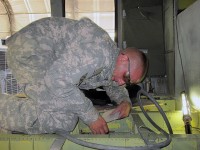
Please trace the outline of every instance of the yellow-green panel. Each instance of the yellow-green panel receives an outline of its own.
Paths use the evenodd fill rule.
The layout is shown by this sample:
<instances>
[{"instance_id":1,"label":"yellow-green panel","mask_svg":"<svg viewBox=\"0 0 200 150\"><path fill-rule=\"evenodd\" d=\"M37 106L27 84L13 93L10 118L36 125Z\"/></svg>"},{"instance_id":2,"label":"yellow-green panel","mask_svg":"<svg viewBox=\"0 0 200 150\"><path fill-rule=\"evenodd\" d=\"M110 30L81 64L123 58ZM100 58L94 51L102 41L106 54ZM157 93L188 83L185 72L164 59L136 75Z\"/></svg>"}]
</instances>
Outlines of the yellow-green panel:
<instances>
[{"instance_id":1,"label":"yellow-green panel","mask_svg":"<svg viewBox=\"0 0 200 150\"><path fill-rule=\"evenodd\" d=\"M178 0L178 8L182 10L185 9L195 2L197 0Z\"/></svg>"},{"instance_id":2,"label":"yellow-green panel","mask_svg":"<svg viewBox=\"0 0 200 150\"><path fill-rule=\"evenodd\" d=\"M181 138L175 138L172 144L173 145L173 149L182 150L199 150L200 147L198 147L199 139L198 141L198 136L193 135L195 136L188 135L187 137L186 135ZM183 142L184 140L184 144Z\"/></svg>"},{"instance_id":3,"label":"yellow-green panel","mask_svg":"<svg viewBox=\"0 0 200 150\"><path fill-rule=\"evenodd\" d=\"M146 144L144 142L141 138L137 137L139 138L136 137L134 138L128 138L125 140L126 144L127 147L134 146L132 145L137 146L143 146Z\"/></svg>"},{"instance_id":4,"label":"yellow-green panel","mask_svg":"<svg viewBox=\"0 0 200 150\"><path fill-rule=\"evenodd\" d=\"M175 107L176 103L175 105L175 100L171 100L167 99L165 100L157 100L157 103L162 107L163 111L175 111ZM144 110L148 111L152 111L157 112L158 110L156 106L154 105L156 104L150 104L143 106ZM134 105L133 110L137 111L141 111L140 106L135 106Z\"/></svg>"},{"instance_id":5,"label":"yellow-green panel","mask_svg":"<svg viewBox=\"0 0 200 150\"><path fill-rule=\"evenodd\" d=\"M195 150L197 147L197 143L192 141L184 141L184 145L179 142L177 143L173 143L173 148L179 150L184 150L182 149L189 150Z\"/></svg>"},{"instance_id":6,"label":"yellow-green panel","mask_svg":"<svg viewBox=\"0 0 200 150\"><path fill-rule=\"evenodd\" d=\"M0 140L0 150L10 150L9 147L9 141L7 140Z\"/></svg>"},{"instance_id":7,"label":"yellow-green panel","mask_svg":"<svg viewBox=\"0 0 200 150\"><path fill-rule=\"evenodd\" d=\"M34 139L34 150L49 150L51 146L52 142L53 144L54 138L44 139L45 138L41 138L39 139Z\"/></svg>"},{"instance_id":8,"label":"yellow-green panel","mask_svg":"<svg viewBox=\"0 0 200 150\"><path fill-rule=\"evenodd\" d=\"M113 131L108 134L104 135L97 135L91 134L89 130L86 125L80 122L72 133L75 137L89 142L106 145L119 146L131 147L140 146L144 146L145 144L143 140L140 136L136 130L136 126L142 122L148 127L154 130L153 126L147 121L142 112L138 108L138 111L134 110L130 116L127 118L111 122L108 124L111 131ZM162 100L158 102L165 105L160 106L165 109L168 118L172 126L173 130L175 134L172 137L172 141L170 145L161 150L200 150L200 135L198 131L199 128L196 129L196 134L194 130L192 135L186 135L184 132L184 124L182 118L182 111L175 111L173 106L174 102L172 101ZM32 135L5 134L0 133L0 150L49 150L53 142L58 136L54 134ZM155 107L150 106L149 108L147 105L146 110L150 110L153 112L147 112L150 116L160 127L166 130L167 129L163 119L159 112L155 112ZM62 149L63 150L94 150L94 149L81 146L67 140L66 141ZM191 125L194 127L199 127L200 112L192 112L192 120ZM159 142L166 139L162 138L159 138ZM79 131L84 131L83 134ZM137 114L133 116L132 114ZM158 142L158 139L155 140Z\"/></svg>"},{"instance_id":9,"label":"yellow-green panel","mask_svg":"<svg viewBox=\"0 0 200 150\"><path fill-rule=\"evenodd\" d=\"M34 150L33 143L33 141L32 140L18 139L12 139L10 142L10 150Z\"/></svg>"},{"instance_id":10,"label":"yellow-green panel","mask_svg":"<svg viewBox=\"0 0 200 150\"><path fill-rule=\"evenodd\" d=\"M109 130L111 133L114 132L132 132L133 124L133 120L130 114L129 117L119 120L116 120L108 123ZM85 125L81 120L78 125L78 126L80 133L85 133L83 134L91 133L91 131L87 125Z\"/></svg>"},{"instance_id":11,"label":"yellow-green panel","mask_svg":"<svg viewBox=\"0 0 200 150\"><path fill-rule=\"evenodd\" d=\"M8 134L6 135L0 134L0 144L1 148L0 150L27 150L31 149L30 146L31 144L33 150L49 150L51 145L53 142L53 140L58 136L54 135L36 135L32 136L28 135L14 135ZM129 133L123 133L119 134L111 134L107 136L101 135L76 135L76 137L86 141L100 144L116 146L123 146L130 147L141 146L145 146L144 141L139 137L141 136ZM184 134L180 135L172 135L172 141L170 145L162 149L163 150L199 150L200 148L198 143L200 143L200 135L187 135ZM84 147L71 142L67 140L66 141L62 150L93 150L90 148ZM158 141L160 142L164 140L163 138ZM10 142L12 144L9 144L9 140ZM15 144L15 146L11 145Z\"/></svg>"},{"instance_id":12,"label":"yellow-green panel","mask_svg":"<svg viewBox=\"0 0 200 150\"><path fill-rule=\"evenodd\" d=\"M165 112L166 115L173 129L175 135L176 134L185 134L184 124L183 120L183 116L182 111L174 111L172 112ZM162 128L168 132L167 127L160 113L156 112L148 112L148 115ZM191 124L193 127L198 127L199 129L199 119L198 112L193 112L191 115L192 119ZM149 127L154 130L155 129L148 120L147 120L142 112L137 112L147 127ZM193 131L193 133L198 134L200 133L198 130ZM156 129L155 132L157 132Z\"/></svg>"},{"instance_id":13,"label":"yellow-green panel","mask_svg":"<svg viewBox=\"0 0 200 150\"><path fill-rule=\"evenodd\" d=\"M84 150L84 147L80 145L78 145L70 141L66 141L64 145L62 150L76 150L74 149L79 150Z\"/></svg>"}]
</instances>

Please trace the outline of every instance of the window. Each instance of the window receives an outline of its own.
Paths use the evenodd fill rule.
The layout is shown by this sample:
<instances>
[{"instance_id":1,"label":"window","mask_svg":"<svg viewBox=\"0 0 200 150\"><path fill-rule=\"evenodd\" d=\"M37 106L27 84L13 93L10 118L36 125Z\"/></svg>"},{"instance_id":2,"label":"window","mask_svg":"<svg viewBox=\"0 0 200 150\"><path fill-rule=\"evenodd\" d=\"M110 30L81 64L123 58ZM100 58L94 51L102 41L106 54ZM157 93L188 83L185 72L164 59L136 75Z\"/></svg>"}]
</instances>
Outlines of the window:
<instances>
[{"instance_id":1,"label":"window","mask_svg":"<svg viewBox=\"0 0 200 150\"><path fill-rule=\"evenodd\" d=\"M69 18L78 20L83 17L87 17L94 21L94 22L108 32L112 39L114 40L114 27L115 21L114 4L114 0L66 0L65 3L66 7L65 5L66 18Z\"/></svg>"},{"instance_id":2,"label":"window","mask_svg":"<svg viewBox=\"0 0 200 150\"><path fill-rule=\"evenodd\" d=\"M3 22L0 26L0 38L4 39L5 38L18 31L25 26L36 20L46 17L50 17L51 15L51 11L50 0L17 0L11 1L13 0L8 0L8 3L4 2L5 1L0 2L0 20L3 20ZM66 18L76 19L77 20L83 17L88 17L101 27L108 32L112 39L114 39L114 26L115 22L114 9L114 0L65 0L65 8Z\"/></svg>"}]
</instances>

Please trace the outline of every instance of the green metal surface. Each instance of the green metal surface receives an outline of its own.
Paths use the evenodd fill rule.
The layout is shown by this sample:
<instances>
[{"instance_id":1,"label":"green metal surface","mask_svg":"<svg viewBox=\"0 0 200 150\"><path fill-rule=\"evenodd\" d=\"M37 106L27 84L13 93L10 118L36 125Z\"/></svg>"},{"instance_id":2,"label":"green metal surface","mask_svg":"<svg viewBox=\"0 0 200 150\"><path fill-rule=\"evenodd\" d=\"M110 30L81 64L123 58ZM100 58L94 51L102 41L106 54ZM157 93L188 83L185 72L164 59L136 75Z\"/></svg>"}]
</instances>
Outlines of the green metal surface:
<instances>
[{"instance_id":1,"label":"green metal surface","mask_svg":"<svg viewBox=\"0 0 200 150\"><path fill-rule=\"evenodd\" d=\"M182 10L185 9L194 3L196 0L178 0L178 8Z\"/></svg>"},{"instance_id":2,"label":"green metal surface","mask_svg":"<svg viewBox=\"0 0 200 150\"><path fill-rule=\"evenodd\" d=\"M175 100L173 100L165 98L166 99L162 98L162 100L157 100L158 104L162 107L163 111L167 112L171 111L175 111L176 107L175 109L176 104ZM155 105L151 103L148 99L144 99L143 102L144 100L144 104L147 103L144 107L145 110L148 111L158 112L158 110ZM137 111L141 111L140 107L139 106L135 106L134 108L133 106L133 110Z\"/></svg>"},{"instance_id":3,"label":"green metal surface","mask_svg":"<svg viewBox=\"0 0 200 150\"><path fill-rule=\"evenodd\" d=\"M49 150L51 145L53 142L53 140L58 136L54 135L36 135L32 136L26 135L17 135L1 134L0 137L0 149L3 150ZM143 141L140 137L139 135L130 134L124 133L126 134L111 135L105 136L107 135L76 135L77 138L90 142L107 145L118 146L144 146L144 142ZM199 150L200 148L200 135L196 134L190 135L182 135L178 134L172 136L172 141L170 145L162 149L165 150ZM66 141L62 150L88 150L92 148L87 148L73 143L67 140Z\"/></svg>"},{"instance_id":4,"label":"green metal surface","mask_svg":"<svg viewBox=\"0 0 200 150\"><path fill-rule=\"evenodd\" d=\"M124 133L128 133L132 132L133 128L133 119L130 115L129 117L119 120L114 120L116 121L110 122L108 123L109 131L112 133L116 132L117 133L122 132ZM84 134L86 134L91 133L90 129L81 121L78 123L78 127L79 133Z\"/></svg>"},{"instance_id":5,"label":"green metal surface","mask_svg":"<svg viewBox=\"0 0 200 150\"><path fill-rule=\"evenodd\" d=\"M101 144L105 145L130 147L141 146L145 146L145 144L138 132L138 126L144 125L154 130L158 133L154 128L147 120L139 109L139 108L134 107L131 115L127 118L110 122L108 125L111 132L105 135L93 135L87 126L81 122L79 122L76 128L71 134L77 138L89 142ZM200 148L199 120L199 113L197 112L192 113L192 126L198 128L193 128L193 134L187 136L184 132L184 124L182 120L182 111L175 111L174 107L170 107L175 102L171 101L167 101L163 103L163 101L161 102L165 105L161 105L165 111L170 123L172 126L174 134L172 136L172 142L166 147L162 150L199 150ZM49 134L40 135L28 135L10 134L6 134L0 133L0 150L49 150L53 141L59 136L54 134L48 135ZM160 114L155 110L157 109L150 105L145 108L148 111L153 110L150 112L148 112L149 116L162 128L167 131L167 128ZM87 148L76 144L66 140L62 150L92 150L91 148ZM154 140L153 142L160 142L165 140L165 138L158 134L153 136Z\"/></svg>"}]
</instances>

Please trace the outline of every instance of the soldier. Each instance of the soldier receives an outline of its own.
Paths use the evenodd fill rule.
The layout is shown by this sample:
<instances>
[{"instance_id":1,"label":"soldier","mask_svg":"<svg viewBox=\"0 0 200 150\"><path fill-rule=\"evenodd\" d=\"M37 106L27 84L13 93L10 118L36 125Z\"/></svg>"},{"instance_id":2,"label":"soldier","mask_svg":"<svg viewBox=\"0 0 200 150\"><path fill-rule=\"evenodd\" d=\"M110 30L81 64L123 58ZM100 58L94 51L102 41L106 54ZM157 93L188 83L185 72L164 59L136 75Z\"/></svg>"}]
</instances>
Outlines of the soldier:
<instances>
[{"instance_id":1,"label":"soldier","mask_svg":"<svg viewBox=\"0 0 200 150\"><path fill-rule=\"evenodd\" d=\"M7 57L8 65L14 75L19 83L24 85L24 93L27 95L25 99L2 95L0 102L0 123L1 127L11 131L17 131L29 134L50 133L55 133L59 131L68 132L72 131L76 125L78 118L88 125L91 130L94 134L104 134L109 132L108 127L105 121L99 114L89 99L83 94L82 89L96 89L99 87L103 87L110 99L118 104L113 113L119 113L119 118L123 118L128 116L131 108L131 102L127 91L124 85L129 83L136 84L142 81L145 75L147 68L147 61L145 55L135 48L128 48L124 50L120 50L111 39L107 33L88 18L84 18L78 21L65 18L50 17L41 19L32 23L10 37L6 42L8 46Z\"/></svg>"}]
</instances>

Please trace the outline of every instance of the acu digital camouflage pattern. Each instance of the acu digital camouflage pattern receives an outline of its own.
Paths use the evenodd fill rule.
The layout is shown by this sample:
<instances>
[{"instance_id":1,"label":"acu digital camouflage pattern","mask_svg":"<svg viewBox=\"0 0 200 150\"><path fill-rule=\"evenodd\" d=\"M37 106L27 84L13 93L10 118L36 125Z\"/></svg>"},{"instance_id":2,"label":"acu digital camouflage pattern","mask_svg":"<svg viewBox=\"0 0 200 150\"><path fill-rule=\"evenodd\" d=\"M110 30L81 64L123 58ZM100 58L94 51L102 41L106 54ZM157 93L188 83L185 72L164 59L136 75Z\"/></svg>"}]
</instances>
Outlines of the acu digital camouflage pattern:
<instances>
[{"instance_id":1,"label":"acu digital camouflage pattern","mask_svg":"<svg viewBox=\"0 0 200 150\"><path fill-rule=\"evenodd\" d=\"M116 83L111 80L112 74L116 59L119 53L119 50L106 32L90 20L86 18L77 21L64 18L54 18L45 18L32 23L15 34L7 40L8 49L7 56L8 66L11 68L14 75L19 82L24 84L24 91L28 97L24 99L20 99L15 97L5 96L1 96L0 109L1 114L0 119L0 123L1 127L11 130L24 132L29 134L42 133L51 133L62 130L69 131L73 130L79 118L83 120L87 124L89 124L97 119L99 114L89 99L84 96L80 89L94 89L102 86L106 91L111 100L119 103L123 100L130 101L127 90L123 87L119 87Z\"/></svg>"}]
</instances>

